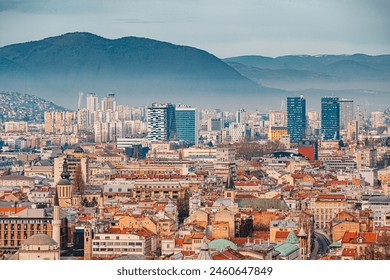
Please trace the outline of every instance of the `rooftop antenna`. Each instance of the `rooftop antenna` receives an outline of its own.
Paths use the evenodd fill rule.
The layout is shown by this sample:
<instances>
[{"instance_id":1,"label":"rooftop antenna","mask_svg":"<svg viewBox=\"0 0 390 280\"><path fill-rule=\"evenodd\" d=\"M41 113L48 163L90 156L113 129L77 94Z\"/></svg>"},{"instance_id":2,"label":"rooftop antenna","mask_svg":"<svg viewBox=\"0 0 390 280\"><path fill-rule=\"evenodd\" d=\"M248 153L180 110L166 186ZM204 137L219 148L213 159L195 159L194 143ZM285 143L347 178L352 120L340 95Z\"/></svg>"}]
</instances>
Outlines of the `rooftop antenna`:
<instances>
[{"instance_id":1,"label":"rooftop antenna","mask_svg":"<svg viewBox=\"0 0 390 280\"><path fill-rule=\"evenodd\" d=\"M284 109L284 98L283 100L282 98L281 103L280 111L283 111Z\"/></svg>"}]
</instances>

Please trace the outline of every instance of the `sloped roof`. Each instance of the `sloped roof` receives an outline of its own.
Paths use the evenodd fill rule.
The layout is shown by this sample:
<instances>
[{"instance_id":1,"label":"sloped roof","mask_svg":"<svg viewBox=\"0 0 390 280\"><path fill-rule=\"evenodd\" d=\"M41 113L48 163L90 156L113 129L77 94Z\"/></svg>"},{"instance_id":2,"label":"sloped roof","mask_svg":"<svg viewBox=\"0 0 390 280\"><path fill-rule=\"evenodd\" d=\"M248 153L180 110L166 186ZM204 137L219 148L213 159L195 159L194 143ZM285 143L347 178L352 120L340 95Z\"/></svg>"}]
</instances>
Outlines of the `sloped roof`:
<instances>
[{"instance_id":1,"label":"sloped roof","mask_svg":"<svg viewBox=\"0 0 390 280\"><path fill-rule=\"evenodd\" d=\"M224 251L220 253L213 256L212 259L215 260L244 260L245 258L245 256L234 250L230 248L229 248Z\"/></svg>"},{"instance_id":2,"label":"sloped roof","mask_svg":"<svg viewBox=\"0 0 390 280\"><path fill-rule=\"evenodd\" d=\"M57 245L57 242L56 242L46 234L37 234L30 237L24 241L24 245Z\"/></svg>"},{"instance_id":3,"label":"sloped roof","mask_svg":"<svg viewBox=\"0 0 390 280\"><path fill-rule=\"evenodd\" d=\"M295 244L299 243L299 241L293 230L291 230L288 236L285 241L286 243Z\"/></svg>"},{"instance_id":4,"label":"sloped roof","mask_svg":"<svg viewBox=\"0 0 390 280\"><path fill-rule=\"evenodd\" d=\"M251 208L255 210L262 209L288 209L287 205L286 204L283 200L279 199L269 198L271 199L265 198L236 198L235 202L237 202L240 209L241 208Z\"/></svg>"},{"instance_id":5,"label":"sloped roof","mask_svg":"<svg viewBox=\"0 0 390 280\"><path fill-rule=\"evenodd\" d=\"M364 244L369 243L374 243L376 240L377 236L375 232L363 232L359 233L355 232L345 232L345 233L342 239L342 243L353 243L355 244L360 243ZM358 239L361 239L361 242L359 242L360 240Z\"/></svg>"},{"instance_id":6,"label":"sloped roof","mask_svg":"<svg viewBox=\"0 0 390 280\"><path fill-rule=\"evenodd\" d=\"M299 248L297 245L285 242L280 244L276 246L275 247L275 251L279 252L281 254L279 255L285 257L287 256L300 249Z\"/></svg>"},{"instance_id":7,"label":"sloped roof","mask_svg":"<svg viewBox=\"0 0 390 280\"><path fill-rule=\"evenodd\" d=\"M225 239L215 239L208 244L210 249L214 249L218 251L224 250L225 248L229 247L235 250L239 249L238 248L237 245L230 241Z\"/></svg>"},{"instance_id":8,"label":"sloped roof","mask_svg":"<svg viewBox=\"0 0 390 280\"><path fill-rule=\"evenodd\" d=\"M0 180L27 180L34 181L35 179L30 177L24 176L23 175L11 174L12 175L8 175L2 176L1 175Z\"/></svg>"}]
</instances>

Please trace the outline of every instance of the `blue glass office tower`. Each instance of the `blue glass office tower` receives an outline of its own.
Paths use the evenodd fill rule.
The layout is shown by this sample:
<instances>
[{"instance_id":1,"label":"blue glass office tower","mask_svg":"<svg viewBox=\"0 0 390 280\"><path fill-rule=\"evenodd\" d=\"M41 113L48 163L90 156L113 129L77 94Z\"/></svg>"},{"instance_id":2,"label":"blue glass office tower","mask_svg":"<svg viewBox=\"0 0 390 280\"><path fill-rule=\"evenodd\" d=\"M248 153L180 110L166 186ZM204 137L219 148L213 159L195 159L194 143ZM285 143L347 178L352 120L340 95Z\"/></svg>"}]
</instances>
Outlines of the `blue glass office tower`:
<instances>
[{"instance_id":1,"label":"blue glass office tower","mask_svg":"<svg viewBox=\"0 0 390 280\"><path fill-rule=\"evenodd\" d=\"M321 129L323 140L340 140L340 105L338 97L322 97L321 100Z\"/></svg>"},{"instance_id":2,"label":"blue glass office tower","mask_svg":"<svg viewBox=\"0 0 390 280\"><path fill-rule=\"evenodd\" d=\"M187 106L180 106L176 108L176 113L175 111L176 121L176 140L186 141L191 144L197 144L198 137L197 124L197 112L196 108L192 108Z\"/></svg>"},{"instance_id":3,"label":"blue glass office tower","mask_svg":"<svg viewBox=\"0 0 390 280\"><path fill-rule=\"evenodd\" d=\"M287 97L287 129L290 136L290 143L297 143L301 140L305 138L306 122L306 101L303 96L299 97Z\"/></svg>"}]
</instances>

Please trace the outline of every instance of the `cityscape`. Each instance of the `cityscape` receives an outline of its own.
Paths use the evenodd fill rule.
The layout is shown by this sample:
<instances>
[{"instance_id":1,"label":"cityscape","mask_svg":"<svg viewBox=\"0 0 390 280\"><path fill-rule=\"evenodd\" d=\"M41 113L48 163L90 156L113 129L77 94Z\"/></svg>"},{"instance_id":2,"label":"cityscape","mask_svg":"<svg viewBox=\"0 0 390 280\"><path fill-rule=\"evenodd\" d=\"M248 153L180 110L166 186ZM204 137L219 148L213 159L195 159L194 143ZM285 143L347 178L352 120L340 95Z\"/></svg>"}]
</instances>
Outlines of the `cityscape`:
<instances>
[{"instance_id":1,"label":"cityscape","mask_svg":"<svg viewBox=\"0 0 390 280\"><path fill-rule=\"evenodd\" d=\"M334 278L370 279L389 274L390 246L390 0L243 0L239 1L209 0L186 1L178 0L49 0L0 0L0 274L1 278L41 279L44 274L69 279L131 277L190 280L206 277L214 280L258 276L269 279Z\"/></svg>"},{"instance_id":2,"label":"cityscape","mask_svg":"<svg viewBox=\"0 0 390 280\"><path fill-rule=\"evenodd\" d=\"M389 193L390 175L390 110L366 112L357 105L355 100L326 95L320 99L320 111L307 111L308 104L304 95L287 97L267 112L195 108L190 104L152 103L138 108L117 102L118 93L96 94L79 92L78 110L72 111L53 105L42 111L40 116L21 120L14 114L2 115L0 150L0 258L6 260L299 260L382 260L390 258L390 197Z\"/></svg>"}]
</instances>

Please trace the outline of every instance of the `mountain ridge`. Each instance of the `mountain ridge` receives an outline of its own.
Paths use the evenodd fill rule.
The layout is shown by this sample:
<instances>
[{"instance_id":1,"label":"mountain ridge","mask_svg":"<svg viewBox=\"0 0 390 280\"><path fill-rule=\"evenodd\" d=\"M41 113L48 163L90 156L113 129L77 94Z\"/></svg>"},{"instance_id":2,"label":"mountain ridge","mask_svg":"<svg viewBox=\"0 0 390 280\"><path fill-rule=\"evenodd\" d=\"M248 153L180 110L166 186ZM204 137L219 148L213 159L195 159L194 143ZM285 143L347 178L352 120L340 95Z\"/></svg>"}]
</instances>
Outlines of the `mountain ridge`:
<instances>
[{"instance_id":1,"label":"mountain ridge","mask_svg":"<svg viewBox=\"0 0 390 280\"><path fill-rule=\"evenodd\" d=\"M202 94L219 96L235 94L245 92L249 95L258 93L262 90L261 86L244 76L215 56L203 50L145 38L131 36L114 39L108 39L90 33L78 32L46 38L41 40L10 45L0 48L0 58L8 60L26 70L18 73L10 73L0 65L0 81L4 85L8 85L7 90L23 91L23 88L12 88L13 85L24 83L30 92L40 92L46 98L54 92L58 94L54 98L56 102L67 102L61 95L72 93L76 95L78 91L120 92L124 102L140 98L140 92L147 99L142 102L148 102L169 93L173 100L182 101L184 94Z\"/></svg>"},{"instance_id":2,"label":"mountain ridge","mask_svg":"<svg viewBox=\"0 0 390 280\"><path fill-rule=\"evenodd\" d=\"M110 92L117 93L118 102L132 106L144 106L153 102L167 102L187 104L195 107L250 108L268 108L272 105L280 103L280 99L297 94L301 91L319 97L319 92L340 91L356 92L356 97L363 102L366 97L364 90L378 91L380 96L386 96L390 87L390 55L370 56L362 54L346 55L321 55L317 56L303 55L298 56L290 55L275 58L254 55L229 58L222 60L206 51L188 46L184 46L142 37L128 36L115 39L110 39L86 32L74 32L39 40L5 46L0 48L0 80L1 90L32 93L68 108L76 109L79 92L94 92L100 95ZM379 106L383 103L376 99Z\"/></svg>"},{"instance_id":3,"label":"mountain ridge","mask_svg":"<svg viewBox=\"0 0 390 280\"><path fill-rule=\"evenodd\" d=\"M355 54L351 55L320 55L316 56L304 55L294 55L280 56L276 58L252 55L227 58L223 60L243 75L255 81L264 86L280 88L286 90L304 90L312 88L318 88L327 90L336 89L352 89L356 88L370 90L388 91L390 84L390 55L386 54L373 56L362 54Z\"/></svg>"}]
</instances>

